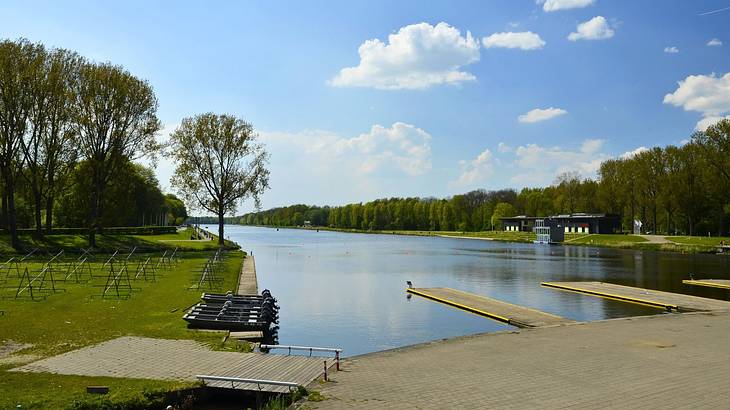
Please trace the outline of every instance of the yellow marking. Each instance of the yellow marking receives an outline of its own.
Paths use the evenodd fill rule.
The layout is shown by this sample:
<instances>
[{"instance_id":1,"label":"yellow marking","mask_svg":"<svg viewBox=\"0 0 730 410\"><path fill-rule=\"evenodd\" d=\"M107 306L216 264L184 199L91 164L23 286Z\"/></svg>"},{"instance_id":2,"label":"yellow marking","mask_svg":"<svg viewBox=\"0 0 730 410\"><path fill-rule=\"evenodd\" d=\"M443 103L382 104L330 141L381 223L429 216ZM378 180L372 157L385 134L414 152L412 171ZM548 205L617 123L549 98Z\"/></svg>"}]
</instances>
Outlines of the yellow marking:
<instances>
[{"instance_id":1,"label":"yellow marking","mask_svg":"<svg viewBox=\"0 0 730 410\"><path fill-rule=\"evenodd\" d=\"M407 292L411 293L449 305L496 320L509 324L511 324L510 319L502 316L487 312L465 305L445 299L434 296L427 293L416 290L412 288L406 288Z\"/></svg>"},{"instance_id":2,"label":"yellow marking","mask_svg":"<svg viewBox=\"0 0 730 410\"><path fill-rule=\"evenodd\" d=\"M565 318L546 312L531 308L506 302L500 300L499 303L512 306L518 309L531 311L541 315L547 315L558 319L565 320ZM475 297L484 299L489 300L488 298L485 298L480 295L473 294L468 292L456 289L448 288L452 291L455 291L471 297Z\"/></svg>"},{"instance_id":3,"label":"yellow marking","mask_svg":"<svg viewBox=\"0 0 730 410\"><path fill-rule=\"evenodd\" d=\"M673 309L677 311L679 310L678 306L661 302L653 301L627 296L618 295L606 292L590 290L582 288L573 287L551 282L542 282L540 286L550 287L558 289L588 294L592 295L625 302L629 302L654 307L660 307L669 310Z\"/></svg>"},{"instance_id":4,"label":"yellow marking","mask_svg":"<svg viewBox=\"0 0 730 410\"><path fill-rule=\"evenodd\" d=\"M724 289L730 289L730 285L727 284L710 282L702 280L683 280L682 282L683 284L699 286L712 287Z\"/></svg>"}]
</instances>

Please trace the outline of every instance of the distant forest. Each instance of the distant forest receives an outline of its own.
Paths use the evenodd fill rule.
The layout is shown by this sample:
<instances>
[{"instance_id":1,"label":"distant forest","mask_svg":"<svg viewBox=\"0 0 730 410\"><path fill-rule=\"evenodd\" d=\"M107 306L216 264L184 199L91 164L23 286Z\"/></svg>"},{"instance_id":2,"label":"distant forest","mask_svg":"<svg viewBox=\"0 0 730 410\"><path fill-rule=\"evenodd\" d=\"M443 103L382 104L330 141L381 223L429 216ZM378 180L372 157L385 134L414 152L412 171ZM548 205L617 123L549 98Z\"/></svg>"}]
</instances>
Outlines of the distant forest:
<instances>
[{"instance_id":1,"label":"distant forest","mask_svg":"<svg viewBox=\"0 0 730 410\"><path fill-rule=\"evenodd\" d=\"M480 231L501 229L499 218L518 215L541 216L580 212L617 214L621 216L623 229L630 232L633 219L642 220L644 232L698 235L726 235L730 226L730 120L723 120L705 131L695 133L688 144L680 146L655 147L628 157L608 160L601 164L597 179L582 179L578 173L565 173L558 176L553 185L541 188L525 188L519 191L508 189L495 191L477 190L446 199L426 198L393 198L333 207L322 206L295 205L246 214L242 216L228 219L229 223L271 226L303 226L306 220L314 226L326 226L334 228L368 230Z\"/></svg>"}]
</instances>

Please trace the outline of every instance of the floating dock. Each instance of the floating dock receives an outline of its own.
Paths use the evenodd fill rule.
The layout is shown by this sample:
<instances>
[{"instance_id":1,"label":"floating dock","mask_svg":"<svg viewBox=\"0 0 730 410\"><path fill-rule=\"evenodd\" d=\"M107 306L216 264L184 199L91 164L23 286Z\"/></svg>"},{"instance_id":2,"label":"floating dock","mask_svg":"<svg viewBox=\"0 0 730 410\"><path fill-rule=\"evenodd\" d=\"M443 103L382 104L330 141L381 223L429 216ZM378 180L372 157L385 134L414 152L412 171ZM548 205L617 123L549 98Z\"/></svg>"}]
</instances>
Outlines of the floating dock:
<instances>
[{"instance_id":1,"label":"floating dock","mask_svg":"<svg viewBox=\"0 0 730 410\"><path fill-rule=\"evenodd\" d=\"M682 283L684 284L697 286L712 287L726 289L730 289L730 280L718 279L700 279L696 280L683 280Z\"/></svg>"},{"instance_id":2,"label":"floating dock","mask_svg":"<svg viewBox=\"0 0 730 410\"><path fill-rule=\"evenodd\" d=\"M574 321L544 312L529 308L470 293L449 288L407 288L407 292L473 313L521 328L529 328L574 323Z\"/></svg>"},{"instance_id":3,"label":"floating dock","mask_svg":"<svg viewBox=\"0 0 730 410\"><path fill-rule=\"evenodd\" d=\"M613 284L600 282L542 282L542 286L571 291L628 302L636 303L680 312L730 310L730 302L726 301L681 294Z\"/></svg>"}]
</instances>

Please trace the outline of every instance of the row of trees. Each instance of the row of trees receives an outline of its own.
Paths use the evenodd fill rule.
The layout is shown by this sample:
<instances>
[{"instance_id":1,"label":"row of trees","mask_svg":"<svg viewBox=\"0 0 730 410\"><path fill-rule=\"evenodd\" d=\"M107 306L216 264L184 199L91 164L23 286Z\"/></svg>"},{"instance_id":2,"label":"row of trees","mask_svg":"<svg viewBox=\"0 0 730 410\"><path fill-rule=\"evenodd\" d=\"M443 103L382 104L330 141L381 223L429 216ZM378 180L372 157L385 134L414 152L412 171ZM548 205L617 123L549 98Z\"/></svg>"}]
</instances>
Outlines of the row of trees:
<instances>
[{"instance_id":1,"label":"row of trees","mask_svg":"<svg viewBox=\"0 0 730 410\"><path fill-rule=\"evenodd\" d=\"M487 191L479 190L445 199L425 198L393 198L336 207L297 205L246 214L231 222L252 225L285 226L301 226L306 221L316 226L328 226L337 228L371 230L443 230L476 231L500 229L499 218L521 214L535 216L582 212L619 214L622 218L624 230L631 231L634 218L644 222L644 230L652 232L696 234L726 234L730 225L730 120L724 120L702 132L695 133L689 143L678 147L653 148L629 157L609 160L602 163L597 180L581 178L578 173L565 173L558 176L553 185L542 188L525 188L518 192L514 190Z\"/></svg>"},{"instance_id":2,"label":"row of trees","mask_svg":"<svg viewBox=\"0 0 730 410\"><path fill-rule=\"evenodd\" d=\"M162 196L151 172L133 165L132 161L146 155L154 155L160 148L155 139L155 133L162 127L156 115L157 101L151 86L120 67L107 63L94 63L69 50L50 48L24 40L0 41L0 177L2 181L2 223L8 229L13 247L18 248L19 202L28 197L36 233L42 236L45 216L45 232L50 232L55 222L68 225L89 227L89 244L95 247L95 235L105 225L114 224L137 225L146 211L151 222L167 219L152 216L175 209L175 219L187 214L179 209L180 200ZM62 202L67 212L55 219L54 212ZM137 201L135 206L121 207L126 201ZM136 176L128 181L121 180L124 175ZM109 210L110 204L115 204L113 215Z\"/></svg>"}]
</instances>

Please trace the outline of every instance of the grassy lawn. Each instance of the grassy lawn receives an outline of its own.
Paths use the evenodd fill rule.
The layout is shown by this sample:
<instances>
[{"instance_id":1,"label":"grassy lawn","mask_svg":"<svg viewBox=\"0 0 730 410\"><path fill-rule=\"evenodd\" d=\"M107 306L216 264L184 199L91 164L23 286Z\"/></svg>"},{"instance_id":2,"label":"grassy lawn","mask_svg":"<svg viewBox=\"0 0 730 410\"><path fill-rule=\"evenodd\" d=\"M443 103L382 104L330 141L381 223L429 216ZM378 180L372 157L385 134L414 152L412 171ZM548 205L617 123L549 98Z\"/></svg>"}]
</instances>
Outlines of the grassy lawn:
<instances>
[{"instance_id":1,"label":"grassy lawn","mask_svg":"<svg viewBox=\"0 0 730 410\"><path fill-rule=\"evenodd\" d=\"M719 246L721 241L726 245L730 245L730 237L717 237L695 236L668 236L665 238L678 244L691 245L714 247Z\"/></svg>"},{"instance_id":2,"label":"grassy lawn","mask_svg":"<svg viewBox=\"0 0 730 410\"><path fill-rule=\"evenodd\" d=\"M13 270L7 276L5 270L0 271L0 310L5 311L0 317L0 345L9 340L34 345L15 354L47 357L125 335L178 339L197 339L219 349L238 349L242 347L222 343L221 334L189 330L181 317L185 308L197 302L202 291L189 289L194 279L194 272L213 252L182 252L180 261L176 266L160 270L156 281L137 280L132 282L133 291L129 299L100 298L109 270L101 270L102 256L93 265L93 278L86 283L57 283L57 288L65 288L65 292L49 294L45 300L14 299L19 280ZM144 391L164 391L179 388L186 383L22 373L6 372L17 365L0 360L0 408L13 408L20 402L24 408L67 408L76 400L99 401L99 397L84 393L87 385L108 385L112 392L103 399L115 402L145 400ZM242 252L231 251L225 262L222 275L224 280L218 291L235 289L242 260ZM41 262L33 262L21 267L36 271L41 267ZM149 255L139 255L146 259Z\"/></svg>"},{"instance_id":3,"label":"grassy lawn","mask_svg":"<svg viewBox=\"0 0 730 410\"><path fill-rule=\"evenodd\" d=\"M174 234L148 235L97 235L97 249L104 251L113 251L117 249L130 249L136 246L139 250L152 251L178 248L184 251L209 250L217 248L217 242L212 240L190 240L193 229L186 229ZM40 238L24 233L19 236L24 249L36 248L45 252L51 252L63 249L67 251L76 252L81 248L88 248L87 236L70 234L60 235L46 235ZM17 253L10 245L10 239L9 234L1 234L0 239L0 254L13 254ZM226 245L232 248L238 247L232 242L226 240Z\"/></svg>"},{"instance_id":4,"label":"grassy lawn","mask_svg":"<svg viewBox=\"0 0 730 410\"><path fill-rule=\"evenodd\" d=\"M582 244L600 246L618 246L626 244L633 244L647 242L647 239L635 235L613 234L568 234L566 237L566 242L573 244Z\"/></svg>"}]
</instances>

